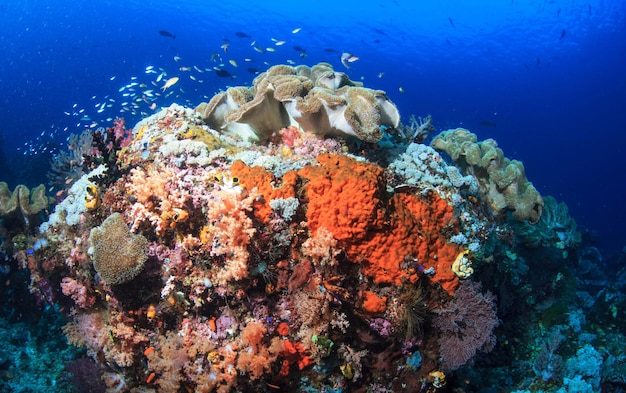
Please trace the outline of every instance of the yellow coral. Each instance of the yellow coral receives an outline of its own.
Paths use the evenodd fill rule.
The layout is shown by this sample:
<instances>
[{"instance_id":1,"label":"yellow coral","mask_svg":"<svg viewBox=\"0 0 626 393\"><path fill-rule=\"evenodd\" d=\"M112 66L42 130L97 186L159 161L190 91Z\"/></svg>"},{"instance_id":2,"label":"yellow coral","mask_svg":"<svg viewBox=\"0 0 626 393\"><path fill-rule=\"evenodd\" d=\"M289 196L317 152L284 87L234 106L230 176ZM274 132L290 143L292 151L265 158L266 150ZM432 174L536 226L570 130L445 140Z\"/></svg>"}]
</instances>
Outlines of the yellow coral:
<instances>
[{"instance_id":1,"label":"yellow coral","mask_svg":"<svg viewBox=\"0 0 626 393\"><path fill-rule=\"evenodd\" d=\"M458 278L467 279L473 274L474 270L472 267L472 263L469 257L469 251L465 250L458 254L456 258L452 265L452 270Z\"/></svg>"},{"instance_id":2,"label":"yellow coral","mask_svg":"<svg viewBox=\"0 0 626 393\"><path fill-rule=\"evenodd\" d=\"M101 205L101 200L98 189L95 185L91 184L86 187L85 202L85 207L89 210L93 210L97 208Z\"/></svg>"}]
</instances>

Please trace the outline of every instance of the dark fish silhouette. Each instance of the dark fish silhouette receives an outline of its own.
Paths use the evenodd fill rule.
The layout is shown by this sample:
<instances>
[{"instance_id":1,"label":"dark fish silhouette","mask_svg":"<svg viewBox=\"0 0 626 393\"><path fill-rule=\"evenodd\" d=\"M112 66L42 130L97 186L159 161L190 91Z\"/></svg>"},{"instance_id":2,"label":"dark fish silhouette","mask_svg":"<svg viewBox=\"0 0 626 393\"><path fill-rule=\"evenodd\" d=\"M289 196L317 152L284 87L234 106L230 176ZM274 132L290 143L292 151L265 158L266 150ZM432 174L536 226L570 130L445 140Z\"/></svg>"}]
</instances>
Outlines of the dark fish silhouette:
<instances>
[{"instance_id":1,"label":"dark fish silhouette","mask_svg":"<svg viewBox=\"0 0 626 393\"><path fill-rule=\"evenodd\" d=\"M455 27L455 25L451 17L448 18L450 24L454 29Z\"/></svg>"},{"instance_id":2,"label":"dark fish silhouette","mask_svg":"<svg viewBox=\"0 0 626 393\"><path fill-rule=\"evenodd\" d=\"M541 64L540 63L540 59L541 58L537 57L536 62L537 65Z\"/></svg>"},{"instance_id":3,"label":"dark fish silhouette","mask_svg":"<svg viewBox=\"0 0 626 393\"><path fill-rule=\"evenodd\" d=\"M563 40L565 38L566 34L566 30L564 29L563 29L560 36L559 40Z\"/></svg>"},{"instance_id":4,"label":"dark fish silhouette","mask_svg":"<svg viewBox=\"0 0 626 393\"><path fill-rule=\"evenodd\" d=\"M159 33L161 36L168 37L175 39L176 37L175 35L168 31L164 30L159 30Z\"/></svg>"},{"instance_id":5,"label":"dark fish silhouette","mask_svg":"<svg viewBox=\"0 0 626 393\"><path fill-rule=\"evenodd\" d=\"M236 36L242 38L251 38L251 35L247 34L248 33L238 31L238 32L235 33Z\"/></svg>"},{"instance_id":6,"label":"dark fish silhouette","mask_svg":"<svg viewBox=\"0 0 626 393\"><path fill-rule=\"evenodd\" d=\"M338 53L338 51L332 48L325 48L324 51L328 53Z\"/></svg>"},{"instance_id":7,"label":"dark fish silhouette","mask_svg":"<svg viewBox=\"0 0 626 393\"><path fill-rule=\"evenodd\" d=\"M495 127L497 126L495 122L487 121L488 120L483 120L479 122L480 125L486 127Z\"/></svg>"},{"instance_id":8,"label":"dark fish silhouette","mask_svg":"<svg viewBox=\"0 0 626 393\"><path fill-rule=\"evenodd\" d=\"M226 70L220 69L215 69L215 72L218 77L225 78L234 78L234 77L231 73Z\"/></svg>"},{"instance_id":9,"label":"dark fish silhouette","mask_svg":"<svg viewBox=\"0 0 626 393\"><path fill-rule=\"evenodd\" d=\"M296 45L297 46L293 46L293 49L299 52L306 52L306 50L305 49L301 47Z\"/></svg>"},{"instance_id":10,"label":"dark fish silhouette","mask_svg":"<svg viewBox=\"0 0 626 393\"><path fill-rule=\"evenodd\" d=\"M251 67L246 69L248 70L247 71L252 74L258 74L259 72L259 70L255 68Z\"/></svg>"},{"instance_id":11,"label":"dark fish silhouette","mask_svg":"<svg viewBox=\"0 0 626 393\"><path fill-rule=\"evenodd\" d=\"M381 35L388 36L388 34L384 31L380 29L376 28L372 29L377 33Z\"/></svg>"}]
</instances>

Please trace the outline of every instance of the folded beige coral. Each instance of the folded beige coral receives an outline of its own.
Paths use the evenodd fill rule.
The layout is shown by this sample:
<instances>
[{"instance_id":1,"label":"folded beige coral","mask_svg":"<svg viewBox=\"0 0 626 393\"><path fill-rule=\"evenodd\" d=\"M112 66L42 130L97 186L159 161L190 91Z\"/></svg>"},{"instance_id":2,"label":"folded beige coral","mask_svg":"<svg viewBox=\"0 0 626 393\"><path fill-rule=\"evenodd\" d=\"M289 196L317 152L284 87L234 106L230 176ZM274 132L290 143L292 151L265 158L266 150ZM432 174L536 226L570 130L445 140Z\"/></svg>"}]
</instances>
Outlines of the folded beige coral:
<instances>
[{"instance_id":1,"label":"folded beige coral","mask_svg":"<svg viewBox=\"0 0 626 393\"><path fill-rule=\"evenodd\" d=\"M329 63L320 63L310 68L306 66L293 67L286 65L276 65L256 77L251 88L239 87L231 88L213 97L209 103L203 103L196 108L209 126L226 134L238 137L243 140L256 142L269 138L273 132L288 126L296 126L306 131L324 135L352 136L370 142L376 142L382 137L384 128L392 129L398 127L400 120L399 112L383 91L364 88L361 83L351 81L346 74L334 71Z\"/></svg>"},{"instance_id":2,"label":"folded beige coral","mask_svg":"<svg viewBox=\"0 0 626 393\"><path fill-rule=\"evenodd\" d=\"M496 140L490 139L478 142L476 135L463 128L444 131L435 137L431 143L433 148L447 153L463 173L473 175L479 183L479 191L489 202L492 208L497 212L508 210L512 212L513 217L520 220L526 220L533 224L540 219L544 203L542 197L526 176L523 164L519 161L506 158L503 152L497 145Z\"/></svg>"},{"instance_id":3,"label":"folded beige coral","mask_svg":"<svg viewBox=\"0 0 626 393\"><path fill-rule=\"evenodd\" d=\"M26 217L35 215L45 208L51 203L50 199L46 195L46 190L45 185L41 184L31 190L26 186L22 184L17 185L15 189L11 192L6 182L0 182L0 218L14 214L20 214Z\"/></svg>"}]
</instances>

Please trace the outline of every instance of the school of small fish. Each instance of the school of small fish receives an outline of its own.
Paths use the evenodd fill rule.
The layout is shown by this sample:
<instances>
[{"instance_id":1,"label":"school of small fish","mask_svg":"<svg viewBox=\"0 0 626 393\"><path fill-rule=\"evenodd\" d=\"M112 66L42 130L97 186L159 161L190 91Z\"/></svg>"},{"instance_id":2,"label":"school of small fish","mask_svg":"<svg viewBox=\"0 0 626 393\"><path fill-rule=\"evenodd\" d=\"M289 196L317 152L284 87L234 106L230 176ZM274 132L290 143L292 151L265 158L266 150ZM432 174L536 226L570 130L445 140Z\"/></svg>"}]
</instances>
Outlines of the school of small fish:
<instances>
[{"instance_id":1,"label":"school of small fish","mask_svg":"<svg viewBox=\"0 0 626 393\"><path fill-rule=\"evenodd\" d=\"M114 118L124 116L129 124L149 115L160 107L169 105L174 102L192 107L198 104L189 100L185 90L202 94L201 100L210 100L209 89L202 86L213 75L227 82L237 78L236 71L244 70L253 77L259 74L272 65L282 62L292 65L302 63L293 59L279 60L269 58L261 61L255 58L254 52L268 56L275 52L289 47L290 40L286 38L271 37L260 40L245 32L236 31L234 41L224 37L219 49L209 55L205 65L186 65L184 58L178 55L173 56L175 67L163 67L155 65L147 65L141 74L130 76L129 81L117 89L116 93L108 94L103 97L92 96L88 105L73 104L72 108L63 113L70 121L63 127L51 126L50 130L44 130L39 137L27 142L20 149L25 155L49 152L49 147L58 135L78 134L85 129L94 129L111 125ZM360 58L350 52L342 52L332 48L325 48L324 52L331 56L340 55L339 60L347 69ZM240 53L243 47L239 40L248 40L247 44L252 52L248 57L243 57L243 61L249 66L242 66L236 59L227 57L234 51ZM302 59L308 56L307 49L299 45L292 45L291 49ZM175 39L176 35L165 30L158 30L160 35L168 39ZM291 29L291 35L304 34L302 26ZM118 75L111 75L108 80L115 83L123 78ZM381 79L385 73L379 72L377 77ZM263 63L257 67L251 63Z\"/></svg>"}]
</instances>

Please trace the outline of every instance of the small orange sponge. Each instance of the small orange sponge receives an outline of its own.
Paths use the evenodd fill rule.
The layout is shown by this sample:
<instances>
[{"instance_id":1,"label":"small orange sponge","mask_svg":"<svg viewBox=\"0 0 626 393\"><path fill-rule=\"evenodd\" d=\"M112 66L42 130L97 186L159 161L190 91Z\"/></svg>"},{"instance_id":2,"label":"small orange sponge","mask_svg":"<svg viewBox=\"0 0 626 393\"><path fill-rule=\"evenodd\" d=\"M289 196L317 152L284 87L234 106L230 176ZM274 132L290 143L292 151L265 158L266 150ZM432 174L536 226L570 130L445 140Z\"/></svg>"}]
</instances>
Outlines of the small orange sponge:
<instances>
[{"instance_id":1,"label":"small orange sponge","mask_svg":"<svg viewBox=\"0 0 626 393\"><path fill-rule=\"evenodd\" d=\"M269 203L272 199L295 197L295 193L294 188L296 183L297 177L296 173L292 171L285 173L282 178L282 183L279 188L276 184L277 180L273 174L265 169L258 166L250 167L240 160L236 160L231 167L231 175L238 178L241 185L249 190L256 188L258 193L263 197L253 202L254 214L261 222L265 223L269 222L272 211L272 209Z\"/></svg>"},{"instance_id":2,"label":"small orange sponge","mask_svg":"<svg viewBox=\"0 0 626 393\"><path fill-rule=\"evenodd\" d=\"M381 314L386 311L387 307L386 305L387 297L385 296L381 298L377 296L374 292L369 291L365 291L363 295L363 302L362 307L365 312L369 314Z\"/></svg>"}]
</instances>

